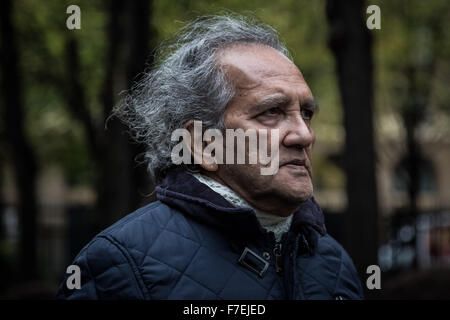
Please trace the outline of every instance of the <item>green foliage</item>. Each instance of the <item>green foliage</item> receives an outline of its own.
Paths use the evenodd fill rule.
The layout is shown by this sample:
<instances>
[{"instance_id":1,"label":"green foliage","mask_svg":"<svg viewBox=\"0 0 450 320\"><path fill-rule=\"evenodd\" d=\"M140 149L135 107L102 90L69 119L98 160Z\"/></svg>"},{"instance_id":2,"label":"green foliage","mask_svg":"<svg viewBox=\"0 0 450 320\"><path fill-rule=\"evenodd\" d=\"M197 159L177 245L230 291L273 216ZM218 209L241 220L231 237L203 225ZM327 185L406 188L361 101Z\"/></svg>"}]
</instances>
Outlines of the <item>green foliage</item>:
<instances>
[{"instance_id":1,"label":"green foliage","mask_svg":"<svg viewBox=\"0 0 450 320\"><path fill-rule=\"evenodd\" d=\"M86 94L86 104L96 124L101 127L104 123L102 100L108 45L107 31L108 15L108 2L80 0L76 1L47 1L21 0L14 2L14 21L20 37L19 44L25 89L25 98L27 114L26 125L41 167L57 165L63 168L68 180L74 183L92 185L95 176L93 161L88 151L84 127L69 114L62 86L67 74L65 51L68 37L75 37L79 46L81 78ZM302 1L296 0L262 1L221 0L212 2L207 0L187 1L153 0L152 5L152 24L156 31L156 39L149 39L150 43L159 43L172 35L188 21L199 15L214 14L229 10L244 14L251 12L277 29L287 45L321 107L313 123L317 137L317 145L321 142L342 146L343 140L342 113L333 58L327 44L329 32L325 11L325 1ZM446 88L450 77L450 17L449 2L444 0L424 1L384 1L379 0L369 2L381 7L381 30L374 30L375 88L376 113L380 119L387 113L398 113L407 98L408 78L404 71L406 67L433 58L435 62L434 72L422 71L418 77L421 84L430 84L430 108L449 114L450 91ZM337 188L344 186L344 179L341 171L319 153L315 155L315 171L323 187ZM81 30L70 31L66 27L66 9L69 4L78 4L81 9Z\"/></svg>"},{"instance_id":2,"label":"green foliage","mask_svg":"<svg viewBox=\"0 0 450 320\"><path fill-rule=\"evenodd\" d=\"M325 13L325 1L304 1L292 0L270 1L252 1L224 0L211 2L206 0L169 2L164 0L155 0L153 16L154 22L160 42L170 37L187 22L199 15L215 14L230 11L242 14L252 14L274 27L279 33L293 56L294 61L302 72L320 106L320 111L316 116L313 122L318 141L342 145L343 141L342 126L342 114L333 57L327 46L328 28ZM341 170L321 155L317 155L314 162L316 181L319 185L328 188L345 188L343 174Z\"/></svg>"},{"instance_id":3,"label":"green foliage","mask_svg":"<svg viewBox=\"0 0 450 320\"><path fill-rule=\"evenodd\" d=\"M317 125L330 124L336 126L341 123L341 112L339 106L339 99L334 70L334 64L332 56L326 45L328 33L325 12L325 1L298 1L294 0L270 1L246 1L224 0L211 2L206 0L169 2L162 0L154 0L153 15L154 25L157 30L158 38L158 43L170 37L187 22L199 15L215 14L230 11L242 14L252 14L274 27L279 33L294 57L294 61L299 67L323 110L318 116Z\"/></svg>"},{"instance_id":4,"label":"green foliage","mask_svg":"<svg viewBox=\"0 0 450 320\"><path fill-rule=\"evenodd\" d=\"M407 72L407 68L413 68L418 71L415 76L421 95L427 95L427 89L430 89L429 108L436 108L448 115L450 110L448 106L449 96L446 83L450 74L450 66L448 62L450 58L450 5L449 1L437 0L425 2L416 0L412 1L372 1L380 6L382 15L382 29L373 32L375 39L376 93L378 112L399 112L405 106L405 102L410 98L407 94L407 88L411 80ZM423 118L429 112L424 111Z\"/></svg>"},{"instance_id":5,"label":"green foliage","mask_svg":"<svg viewBox=\"0 0 450 320\"><path fill-rule=\"evenodd\" d=\"M79 48L81 77L86 93L86 104L94 119L98 122L103 121L101 110L101 94L103 82L104 59L106 43L104 34L105 10L97 4L93 4L88 1L78 1L78 5L82 8L82 30L71 31L66 28L66 9L68 5L75 3L66 1L50 1L44 5L39 2L27 0L15 2L14 12L17 31L19 35L19 48L25 95L26 119L26 127L41 168L55 165L62 168L70 184L85 184L92 185L95 175L93 162L87 150L86 136L80 123L74 119L68 111L67 103L64 91L65 82L68 76L66 61L66 46L68 37L76 37L79 42Z\"/></svg>"}]
</instances>

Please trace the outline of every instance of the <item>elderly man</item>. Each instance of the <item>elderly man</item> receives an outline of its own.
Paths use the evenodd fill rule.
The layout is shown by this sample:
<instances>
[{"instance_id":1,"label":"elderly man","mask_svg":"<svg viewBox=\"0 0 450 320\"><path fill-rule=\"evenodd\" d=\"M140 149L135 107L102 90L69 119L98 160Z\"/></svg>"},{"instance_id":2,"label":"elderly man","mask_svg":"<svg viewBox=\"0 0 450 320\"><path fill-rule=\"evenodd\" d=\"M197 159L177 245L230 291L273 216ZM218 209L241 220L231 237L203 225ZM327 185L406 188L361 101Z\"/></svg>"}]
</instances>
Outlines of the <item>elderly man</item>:
<instances>
[{"instance_id":1,"label":"elderly man","mask_svg":"<svg viewBox=\"0 0 450 320\"><path fill-rule=\"evenodd\" d=\"M71 285L69 276L62 283L57 297L69 299L362 299L362 288L351 259L344 250L326 231L322 212L313 198L311 152L315 137L310 123L317 107L310 89L273 29L255 20L238 16L210 16L197 19L181 30L173 43L160 52L159 62L130 93L118 114L129 126L136 139L146 144L149 171L156 183L157 201L130 214L99 234L83 248L73 263L81 272L81 286ZM226 139L210 153L204 152L214 139L204 139L207 128L223 134L229 130L261 133L256 144L260 148L269 145L270 162L248 161L253 152L250 145L234 145L235 139ZM182 162L174 163L174 148L180 141L172 136L176 129L184 129L189 153ZM277 169L263 175L261 170L274 163ZM233 151L237 151L226 162L217 160ZM200 137L196 135L195 126L201 123ZM245 161L236 161L240 155ZM248 135L241 142L250 140Z\"/></svg>"}]
</instances>

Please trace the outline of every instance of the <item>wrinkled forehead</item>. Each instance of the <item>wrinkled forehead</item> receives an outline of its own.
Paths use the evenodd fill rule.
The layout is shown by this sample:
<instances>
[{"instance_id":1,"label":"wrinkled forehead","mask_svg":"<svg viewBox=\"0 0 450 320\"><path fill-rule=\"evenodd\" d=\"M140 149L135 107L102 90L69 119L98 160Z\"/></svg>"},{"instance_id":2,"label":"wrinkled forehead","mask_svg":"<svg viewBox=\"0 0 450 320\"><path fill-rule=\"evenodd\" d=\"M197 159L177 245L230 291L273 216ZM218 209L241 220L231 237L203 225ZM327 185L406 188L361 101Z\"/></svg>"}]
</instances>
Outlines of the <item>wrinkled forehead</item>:
<instances>
[{"instance_id":1,"label":"wrinkled forehead","mask_svg":"<svg viewBox=\"0 0 450 320\"><path fill-rule=\"evenodd\" d=\"M299 69L283 54L277 50L271 47L259 44L237 44L222 50L218 54L218 61L225 70L232 81L238 88L245 89L250 89L255 86L259 85L260 79L275 77L291 77L304 82L303 76Z\"/></svg>"}]
</instances>

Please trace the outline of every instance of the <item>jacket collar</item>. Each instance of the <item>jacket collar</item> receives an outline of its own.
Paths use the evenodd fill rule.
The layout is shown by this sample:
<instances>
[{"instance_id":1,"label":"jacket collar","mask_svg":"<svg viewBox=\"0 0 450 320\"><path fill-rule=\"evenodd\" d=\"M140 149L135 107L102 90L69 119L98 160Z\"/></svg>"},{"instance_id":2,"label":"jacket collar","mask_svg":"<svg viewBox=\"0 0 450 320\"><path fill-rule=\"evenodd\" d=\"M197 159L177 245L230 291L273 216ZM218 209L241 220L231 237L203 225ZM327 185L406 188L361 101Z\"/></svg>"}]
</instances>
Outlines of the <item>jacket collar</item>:
<instances>
[{"instance_id":1,"label":"jacket collar","mask_svg":"<svg viewBox=\"0 0 450 320\"><path fill-rule=\"evenodd\" d=\"M217 193L204 184L198 181L196 178L179 167L170 171L161 185L156 187L156 191L158 200L191 216L192 218L215 227L225 232L251 237L268 232L262 227L257 219L253 209L249 208L236 208ZM326 234L323 213L313 197L302 204L301 206L294 214L290 231L296 232L300 232L306 227L313 228L322 235Z\"/></svg>"}]
</instances>

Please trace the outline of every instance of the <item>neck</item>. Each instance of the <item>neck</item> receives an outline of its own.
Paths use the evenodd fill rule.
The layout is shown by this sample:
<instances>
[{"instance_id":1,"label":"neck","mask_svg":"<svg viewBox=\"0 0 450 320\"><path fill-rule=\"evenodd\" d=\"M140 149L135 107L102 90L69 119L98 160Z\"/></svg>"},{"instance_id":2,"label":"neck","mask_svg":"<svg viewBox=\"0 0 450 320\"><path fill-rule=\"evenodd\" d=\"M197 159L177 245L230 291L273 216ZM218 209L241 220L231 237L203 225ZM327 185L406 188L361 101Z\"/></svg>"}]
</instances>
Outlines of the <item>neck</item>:
<instances>
[{"instance_id":1,"label":"neck","mask_svg":"<svg viewBox=\"0 0 450 320\"><path fill-rule=\"evenodd\" d=\"M213 172L206 171L199 173L203 176L211 179L230 189L246 202L247 206L264 213L277 216L283 217L285 218L292 215L299 207L299 203L292 204L284 200L274 199L273 195L267 194L261 196L257 199L254 199L248 196L245 190L235 185L231 186L230 184L226 182Z\"/></svg>"},{"instance_id":2,"label":"neck","mask_svg":"<svg viewBox=\"0 0 450 320\"><path fill-rule=\"evenodd\" d=\"M288 230L290 226L292 218L292 215L286 216L275 215L268 212L262 211L258 209L251 205L238 194L230 188L224 184L208 176L198 173L192 174L202 183L206 184L206 185L219 194L236 207L248 207L252 208L256 216L262 227L269 231L273 232L277 241L281 239L282 234Z\"/></svg>"}]
</instances>

